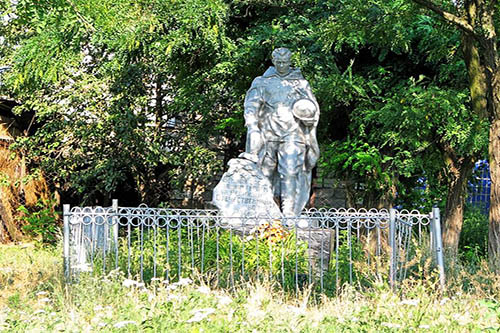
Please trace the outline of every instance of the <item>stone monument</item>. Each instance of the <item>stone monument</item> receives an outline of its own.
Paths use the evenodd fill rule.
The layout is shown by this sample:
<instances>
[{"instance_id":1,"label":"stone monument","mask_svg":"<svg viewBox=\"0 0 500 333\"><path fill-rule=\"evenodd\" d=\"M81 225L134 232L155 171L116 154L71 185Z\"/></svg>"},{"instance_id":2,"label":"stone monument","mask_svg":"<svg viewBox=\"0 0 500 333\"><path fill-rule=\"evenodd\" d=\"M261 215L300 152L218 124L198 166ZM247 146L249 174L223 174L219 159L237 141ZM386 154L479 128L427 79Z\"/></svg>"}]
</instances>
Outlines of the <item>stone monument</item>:
<instances>
[{"instance_id":1,"label":"stone monument","mask_svg":"<svg viewBox=\"0 0 500 333\"><path fill-rule=\"evenodd\" d=\"M272 61L274 65L267 69L263 75L255 78L246 95L244 106L245 123L247 130L246 149L238 158L229 161L229 170L224 175L214 191L213 203L227 216L243 216L252 212L254 216L266 214L274 218L280 211L280 216L289 217L299 216L309 199L311 180L311 171L319 158L319 149L316 137L316 130L319 118L319 106L308 83L298 69L291 67L291 51L285 48L278 48L272 52Z\"/></svg>"},{"instance_id":2,"label":"stone monument","mask_svg":"<svg viewBox=\"0 0 500 333\"><path fill-rule=\"evenodd\" d=\"M260 217L266 220L280 218L281 213L273 198L273 193L271 185L269 181L263 174L256 163L247 159L241 158L235 158L228 162L229 170L225 172L217 186L214 188L212 201L227 218L225 222L232 224L242 224L240 217Z\"/></svg>"}]
</instances>

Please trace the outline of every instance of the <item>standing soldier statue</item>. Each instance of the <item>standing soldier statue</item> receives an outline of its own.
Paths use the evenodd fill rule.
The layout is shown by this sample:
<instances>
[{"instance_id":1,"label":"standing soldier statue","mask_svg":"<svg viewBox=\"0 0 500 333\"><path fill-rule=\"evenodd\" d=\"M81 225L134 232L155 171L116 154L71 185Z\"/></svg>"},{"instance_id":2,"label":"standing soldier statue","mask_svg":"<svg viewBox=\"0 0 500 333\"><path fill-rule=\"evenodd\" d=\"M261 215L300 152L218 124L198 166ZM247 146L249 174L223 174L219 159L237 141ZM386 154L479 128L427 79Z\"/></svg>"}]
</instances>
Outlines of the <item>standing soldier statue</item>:
<instances>
[{"instance_id":1,"label":"standing soldier statue","mask_svg":"<svg viewBox=\"0 0 500 333\"><path fill-rule=\"evenodd\" d=\"M275 197L279 200L283 216L298 216L308 201L311 183L311 170L315 165L319 156L319 149L316 137L316 130L319 118L319 106L307 82L299 70L291 67L291 51L285 48L278 48L272 52L272 59L273 65L262 76L256 77L246 95L244 107L245 124L247 128L246 150L240 157L255 162L271 183Z\"/></svg>"}]
</instances>

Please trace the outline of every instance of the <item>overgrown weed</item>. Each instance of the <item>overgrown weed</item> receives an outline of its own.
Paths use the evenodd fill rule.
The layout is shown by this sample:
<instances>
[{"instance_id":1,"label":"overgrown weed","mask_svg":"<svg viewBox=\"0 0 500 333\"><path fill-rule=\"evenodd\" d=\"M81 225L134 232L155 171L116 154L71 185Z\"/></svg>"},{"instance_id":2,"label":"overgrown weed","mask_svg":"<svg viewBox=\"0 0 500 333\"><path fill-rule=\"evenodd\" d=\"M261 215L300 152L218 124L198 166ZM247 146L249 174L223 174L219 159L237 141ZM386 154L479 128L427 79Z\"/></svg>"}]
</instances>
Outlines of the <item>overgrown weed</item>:
<instances>
[{"instance_id":1,"label":"overgrown weed","mask_svg":"<svg viewBox=\"0 0 500 333\"><path fill-rule=\"evenodd\" d=\"M157 331L180 332L191 331L220 332L305 332L358 331L411 331L462 332L500 329L500 307L497 301L499 281L484 265L474 274L466 272L449 275L446 292L440 292L439 279L427 260L400 284L397 293L392 290L382 272L364 286L344 284L333 298L322 295L314 296L313 287L304 288L292 293L277 289L275 284L265 279L237 283L233 289L218 289L201 275L193 281L186 278L171 284L155 278L148 286L128 278L122 272L112 271L102 277L80 274L77 284L65 285L62 279L62 265L60 249L49 249L32 246L0 246L1 287L0 318L0 330L11 332L40 331L128 332Z\"/></svg>"}]
</instances>

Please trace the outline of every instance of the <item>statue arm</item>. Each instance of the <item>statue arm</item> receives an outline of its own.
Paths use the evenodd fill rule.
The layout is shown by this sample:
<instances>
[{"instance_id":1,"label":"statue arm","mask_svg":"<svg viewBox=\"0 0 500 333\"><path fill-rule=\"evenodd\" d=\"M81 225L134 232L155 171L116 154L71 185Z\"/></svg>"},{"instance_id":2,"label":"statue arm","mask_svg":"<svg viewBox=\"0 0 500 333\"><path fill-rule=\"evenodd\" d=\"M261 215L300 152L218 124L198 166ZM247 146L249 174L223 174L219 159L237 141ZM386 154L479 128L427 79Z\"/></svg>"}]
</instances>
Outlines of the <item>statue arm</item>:
<instances>
[{"instance_id":1,"label":"statue arm","mask_svg":"<svg viewBox=\"0 0 500 333\"><path fill-rule=\"evenodd\" d=\"M246 95L244 105L244 111L245 125L247 128L247 135L245 152L250 154L250 159L256 161L259 153L264 145L264 142L261 131L259 127L259 112L264 102L262 94L262 89L259 85L260 79L256 78L252 84Z\"/></svg>"},{"instance_id":2,"label":"statue arm","mask_svg":"<svg viewBox=\"0 0 500 333\"><path fill-rule=\"evenodd\" d=\"M256 78L253 82L251 86L246 95L244 105L244 110L245 126L249 129L258 129L258 125L259 121L258 116L259 111L264 102L262 95L261 89L259 86L259 78Z\"/></svg>"}]
</instances>

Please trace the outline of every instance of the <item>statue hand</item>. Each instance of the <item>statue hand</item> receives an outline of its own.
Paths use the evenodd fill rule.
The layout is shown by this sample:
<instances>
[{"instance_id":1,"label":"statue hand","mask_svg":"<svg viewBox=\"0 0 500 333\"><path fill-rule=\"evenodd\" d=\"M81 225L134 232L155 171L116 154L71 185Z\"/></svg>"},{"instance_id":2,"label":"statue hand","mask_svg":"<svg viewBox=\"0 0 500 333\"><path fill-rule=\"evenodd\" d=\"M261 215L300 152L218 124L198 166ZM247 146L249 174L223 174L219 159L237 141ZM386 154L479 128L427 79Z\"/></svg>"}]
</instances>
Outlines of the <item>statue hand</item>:
<instances>
[{"instance_id":1,"label":"statue hand","mask_svg":"<svg viewBox=\"0 0 500 333\"><path fill-rule=\"evenodd\" d=\"M317 151L311 147L308 147L307 152L306 150L305 167L308 172L312 170L316 165L317 161L319 158L319 151Z\"/></svg>"},{"instance_id":2,"label":"statue hand","mask_svg":"<svg viewBox=\"0 0 500 333\"><path fill-rule=\"evenodd\" d=\"M250 127L247 134L246 151L246 152L251 154L258 155L264 144L264 141L262 137L261 132L257 129L250 129Z\"/></svg>"}]
</instances>

